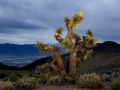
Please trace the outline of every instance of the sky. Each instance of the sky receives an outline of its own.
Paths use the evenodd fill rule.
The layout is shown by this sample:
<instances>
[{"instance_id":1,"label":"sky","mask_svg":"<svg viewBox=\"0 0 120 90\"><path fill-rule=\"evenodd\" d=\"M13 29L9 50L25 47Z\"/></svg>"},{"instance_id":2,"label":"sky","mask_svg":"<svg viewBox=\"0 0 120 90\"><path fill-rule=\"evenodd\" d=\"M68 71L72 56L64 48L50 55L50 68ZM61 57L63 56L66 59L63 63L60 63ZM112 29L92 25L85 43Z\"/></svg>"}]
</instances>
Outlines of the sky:
<instances>
[{"instance_id":1,"label":"sky","mask_svg":"<svg viewBox=\"0 0 120 90\"><path fill-rule=\"evenodd\" d=\"M57 42L54 37L54 34L57 27L63 27L63 32L62 36L63 38L66 36L67 32L64 22L64 17L69 16L67 17L71 17L75 14L74 13L78 12L82 9L84 10L83 15L84 19L81 23L78 28L73 31L77 33L81 36L85 36L87 34L85 34L87 29L91 29L92 30L94 34L94 38L97 38L99 41L99 43L106 41L113 41L119 43L120 43L120 0L68 0L19 0L0 0L0 43L4 43L23 44L35 44L37 40L41 41L44 43L57 43Z\"/></svg>"}]
</instances>

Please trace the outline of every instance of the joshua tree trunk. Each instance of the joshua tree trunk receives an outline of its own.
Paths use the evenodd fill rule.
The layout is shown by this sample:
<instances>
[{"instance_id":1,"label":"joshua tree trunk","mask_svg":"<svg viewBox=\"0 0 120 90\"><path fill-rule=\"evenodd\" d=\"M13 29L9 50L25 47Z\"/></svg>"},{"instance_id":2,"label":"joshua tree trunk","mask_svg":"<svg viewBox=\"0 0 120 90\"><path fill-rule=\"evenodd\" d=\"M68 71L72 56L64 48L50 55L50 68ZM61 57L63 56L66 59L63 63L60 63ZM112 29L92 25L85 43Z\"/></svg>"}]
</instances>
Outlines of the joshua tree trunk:
<instances>
[{"instance_id":1,"label":"joshua tree trunk","mask_svg":"<svg viewBox=\"0 0 120 90\"><path fill-rule=\"evenodd\" d=\"M73 49L69 54L69 76L72 78L74 78L76 74L76 53Z\"/></svg>"},{"instance_id":2,"label":"joshua tree trunk","mask_svg":"<svg viewBox=\"0 0 120 90\"><path fill-rule=\"evenodd\" d=\"M68 40L66 41L71 42L73 33L73 31L69 26L68 31L68 32L65 38L64 39L64 40Z\"/></svg>"}]
</instances>

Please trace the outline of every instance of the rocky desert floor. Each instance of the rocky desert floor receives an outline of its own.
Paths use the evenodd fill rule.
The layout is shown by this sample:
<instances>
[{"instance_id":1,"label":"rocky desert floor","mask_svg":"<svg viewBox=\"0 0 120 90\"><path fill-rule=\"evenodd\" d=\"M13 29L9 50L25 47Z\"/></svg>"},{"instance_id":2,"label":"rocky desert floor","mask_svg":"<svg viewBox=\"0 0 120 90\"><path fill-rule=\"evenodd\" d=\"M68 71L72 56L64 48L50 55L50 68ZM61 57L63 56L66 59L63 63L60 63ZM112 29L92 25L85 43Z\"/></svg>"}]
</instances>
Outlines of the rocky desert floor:
<instances>
[{"instance_id":1,"label":"rocky desert floor","mask_svg":"<svg viewBox=\"0 0 120 90\"><path fill-rule=\"evenodd\" d=\"M100 89L93 89L83 88L79 88L77 85L65 84L57 86L51 85L40 84L36 87L37 88L32 90L111 90L110 87L110 83L108 82L106 82L105 85L106 86Z\"/></svg>"}]
</instances>

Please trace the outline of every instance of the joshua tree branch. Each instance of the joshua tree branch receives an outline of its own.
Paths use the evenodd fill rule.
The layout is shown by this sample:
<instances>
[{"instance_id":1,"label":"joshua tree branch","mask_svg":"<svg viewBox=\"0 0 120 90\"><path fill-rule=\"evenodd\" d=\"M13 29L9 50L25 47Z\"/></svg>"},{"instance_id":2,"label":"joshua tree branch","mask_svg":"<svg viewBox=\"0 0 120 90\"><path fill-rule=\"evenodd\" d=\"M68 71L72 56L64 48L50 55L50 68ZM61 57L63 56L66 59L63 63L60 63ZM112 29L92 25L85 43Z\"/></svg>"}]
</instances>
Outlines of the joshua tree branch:
<instances>
[{"instance_id":1,"label":"joshua tree branch","mask_svg":"<svg viewBox=\"0 0 120 90\"><path fill-rule=\"evenodd\" d=\"M60 43L64 40L63 39L58 33L55 33L54 36L56 40Z\"/></svg>"},{"instance_id":2,"label":"joshua tree branch","mask_svg":"<svg viewBox=\"0 0 120 90\"><path fill-rule=\"evenodd\" d=\"M51 63L46 63L41 66L38 66L36 67L36 70L35 70L36 72L42 72L43 70L46 70L47 72L46 74L50 74L51 73L52 74L53 72L51 71L53 70L57 72L59 72L59 68L55 64L51 62ZM51 70L51 69L53 69Z\"/></svg>"},{"instance_id":3,"label":"joshua tree branch","mask_svg":"<svg viewBox=\"0 0 120 90\"><path fill-rule=\"evenodd\" d=\"M83 41L86 45L88 41L91 37L90 36L90 35L86 35L88 36L83 36Z\"/></svg>"},{"instance_id":4,"label":"joshua tree branch","mask_svg":"<svg viewBox=\"0 0 120 90\"><path fill-rule=\"evenodd\" d=\"M55 64L55 62L56 62L60 71L61 74L66 74L66 73L62 59L58 48L54 46L46 46L45 49L53 50L54 52L52 56Z\"/></svg>"},{"instance_id":5,"label":"joshua tree branch","mask_svg":"<svg viewBox=\"0 0 120 90\"><path fill-rule=\"evenodd\" d=\"M71 26L70 26L67 28L68 32L65 38L63 39L65 40L69 40L67 41L71 42L72 38L73 31Z\"/></svg>"},{"instance_id":6,"label":"joshua tree branch","mask_svg":"<svg viewBox=\"0 0 120 90\"><path fill-rule=\"evenodd\" d=\"M46 69L49 65L49 63L46 63L40 66L37 66L35 70L35 72L39 73Z\"/></svg>"}]
</instances>

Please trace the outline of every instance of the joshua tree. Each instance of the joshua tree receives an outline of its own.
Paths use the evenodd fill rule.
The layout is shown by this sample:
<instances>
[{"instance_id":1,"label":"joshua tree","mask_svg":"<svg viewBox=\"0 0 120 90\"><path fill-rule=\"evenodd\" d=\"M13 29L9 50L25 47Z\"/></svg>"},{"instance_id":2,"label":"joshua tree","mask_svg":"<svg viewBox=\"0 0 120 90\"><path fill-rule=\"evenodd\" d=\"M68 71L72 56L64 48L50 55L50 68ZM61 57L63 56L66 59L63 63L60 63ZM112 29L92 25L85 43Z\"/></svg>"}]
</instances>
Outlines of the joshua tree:
<instances>
[{"instance_id":1,"label":"joshua tree","mask_svg":"<svg viewBox=\"0 0 120 90\"><path fill-rule=\"evenodd\" d=\"M53 71L57 72L66 76L64 77L69 81L70 81L75 77L76 73L76 68L77 70L76 64L79 63L80 63L87 59L92 52L92 48L95 46L98 41L98 39L93 39L93 34L91 30L89 28L86 33L87 35L82 37L82 38L76 33L73 32L73 28L74 30L83 20L84 19L82 15L83 11L84 10L80 10L80 12L74 14L72 18L66 17L64 18L64 22L68 31L68 32L65 38L63 38L59 35L61 35L63 31L63 28L62 27L58 27L55 32L54 36L56 40L60 43L61 47L69 53L69 72L67 73L64 66L63 61L61 57L60 53L57 47L53 46L48 46L44 44L41 42L37 41L36 47L38 48L40 52L45 53L49 51L49 50L53 50L55 52L52 55L53 61L49 63L46 63L41 66L38 66L36 70L38 72L43 71L41 70L45 70L46 74L53 74ZM79 57L77 57L77 53L79 53Z\"/></svg>"}]
</instances>

